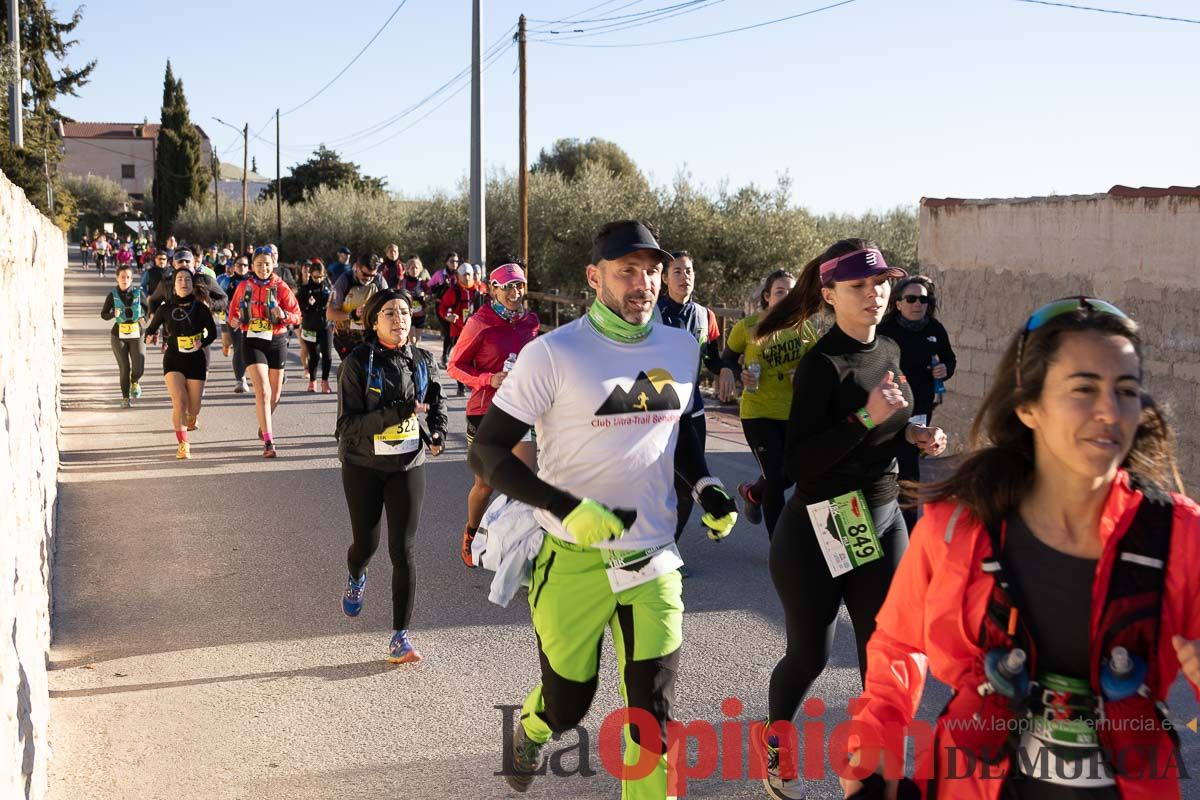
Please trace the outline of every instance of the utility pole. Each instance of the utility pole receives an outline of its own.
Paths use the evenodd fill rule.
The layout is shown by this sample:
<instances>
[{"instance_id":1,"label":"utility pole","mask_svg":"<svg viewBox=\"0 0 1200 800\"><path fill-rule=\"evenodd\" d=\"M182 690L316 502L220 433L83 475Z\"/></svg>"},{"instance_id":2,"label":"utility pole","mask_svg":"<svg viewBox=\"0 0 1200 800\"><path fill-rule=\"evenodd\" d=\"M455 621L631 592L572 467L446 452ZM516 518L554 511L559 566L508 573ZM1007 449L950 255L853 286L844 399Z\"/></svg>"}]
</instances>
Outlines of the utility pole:
<instances>
[{"instance_id":1,"label":"utility pole","mask_svg":"<svg viewBox=\"0 0 1200 800\"><path fill-rule=\"evenodd\" d=\"M469 233L469 259L472 264L484 265L486 261L486 228L482 130L482 39L481 0L473 0L472 41L472 62L471 143Z\"/></svg>"},{"instance_id":2,"label":"utility pole","mask_svg":"<svg viewBox=\"0 0 1200 800\"><path fill-rule=\"evenodd\" d=\"M8 0L8 40L14 55L14 81L10 84L9 95L10 123L10 143L16 148L24 148L23 136L22 89L23 83L21 61L19 15L19 0Z\"/></svg>"},{"instance_id":3,"label":"utility pole","mask_svg":"<svg viewBox=\"0 0 1200 800\"><path fill-rule=\"evenodd\" d=\"M241 240L240 249L244 252L246 244L246 234L248 207L248 187L247 183L248 179L248 123L245 123L243 128L244 146L242 187L242 211Z\"/></svg>"},{"instance_id":4,"label":"utility pole","mask_svg":"<svg viewBox=\"0 0 1200 800\"><path fill-rule=\"evenodd\" d=\"M276 116L276 195L277 229L276 240L276 245L282 247L281 204L282 206L281 191L281 157L280 152L281 148L280 135L280 113L277 107Z\"/></svg>"},{"instance_id":5,"label":"utility pole","mask_svg":"<svg viewBox=\"0 0 1200 800\"><path fill-rule=\"evenodd\" d=\"M214 228L219 228L219 177L220 171L219 166L219 162L215 148L211 150L211 161L213 174L214 194Z\"/></svg>"},{"instance_id":6,"label":"utility pole","mask_svg":"<svg viewBox=\"0 0 1200 800\"><path fill-rule=\"evenodd\" d=\"M47 148L43 147L43 160L47 193L47 202L50 214L54 215L54 202L53 187L49 167Z\"/></svg>"},{"instance_id":7,"label":"utility pole","mask_svg":"<svg viewBox=\"0 0 1200 800\"><path fill-rule=\"evenodd\" d=\"M526 18L523 14L519 17L518 34L519 83L519 164L518 187L518 254L525 266L527 280L529 269L529 244L528 240L529 190L527 139L527 95Z\"/></svg>"}]
</instances>

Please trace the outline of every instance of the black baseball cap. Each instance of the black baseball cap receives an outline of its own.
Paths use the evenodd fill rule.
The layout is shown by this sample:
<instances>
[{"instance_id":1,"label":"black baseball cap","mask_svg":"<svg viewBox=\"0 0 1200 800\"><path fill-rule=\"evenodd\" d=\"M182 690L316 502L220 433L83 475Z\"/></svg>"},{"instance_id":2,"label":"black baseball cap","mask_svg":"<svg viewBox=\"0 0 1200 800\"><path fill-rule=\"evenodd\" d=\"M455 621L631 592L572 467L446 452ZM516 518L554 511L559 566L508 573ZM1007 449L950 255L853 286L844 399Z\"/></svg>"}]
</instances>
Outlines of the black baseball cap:
<instances>
[{"instance_id":1,"label":"black baseball cap","mask_svg":"<svg viewBox=\"0 0 1200 800\"><path fill-rule=\"evenodd\" d=\"M639 250L652 250L659 256L664 266L672 261L671 253L661 248L652 232L643 223L633 220L624 220L609 223L603 227L593 240L591 263L596 265L602 260L616 260Z\"/></svg>"},{"instance_id":2,"label":"black baseball cap","mask_svg":"<svg viewBox=\"0 0 1200 800\"><path fill-rule=\"evenodd\" d=\"M345 254L350 255L351 251L348 247L344 246L340 246L337 251L338 254Z\"/></svg>"}]
</instances>

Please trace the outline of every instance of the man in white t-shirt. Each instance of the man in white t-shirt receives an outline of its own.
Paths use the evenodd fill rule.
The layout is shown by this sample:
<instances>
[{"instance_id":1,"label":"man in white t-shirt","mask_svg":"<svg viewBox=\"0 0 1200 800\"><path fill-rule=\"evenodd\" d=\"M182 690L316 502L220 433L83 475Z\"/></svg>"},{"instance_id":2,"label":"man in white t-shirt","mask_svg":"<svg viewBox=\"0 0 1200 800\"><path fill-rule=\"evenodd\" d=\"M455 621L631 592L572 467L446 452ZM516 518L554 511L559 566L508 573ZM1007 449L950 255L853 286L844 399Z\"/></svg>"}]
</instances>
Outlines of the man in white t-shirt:
<instances>
[{"instance_id":1,"label":"man in white t-shirt","mask_svg":"<svg viewBox=\"0 0 1200 800\"><path fill-rule=\"evenodd\" d=\"M645 224L628 220L606 224L595 237L586 279L598 295L585 317L530 342L501 386L479 428L468 458L472 467L492 487L535 508L535 517L548 534L533 565L529 601L539 647L542 682L527 696L503 774L512 788L525 792L539 770L542 746L555 733L571 729L586 715L596 689L600 646L605 628L612 629L625 705L647 712L658 727L633 725L626 729L625 765L639 763L641 736L658 737L658 764L646 778L622 778L623 798L663 798L669 793L665 726L670 717L682 635L681 561L674 543L676 516L674 469L678 435L680 418L689 410L699 362L698 342L688 333L651 322L665 264L671 260ZM702 521L715 541L727 536L737 518L736 506L719 481L705 474L683 475L705 512ZM532 426L536 428L539 451L537 475L512 455L512 448ZM702 457L680 459L702 470Z\"/></svg>"}]
</instances>

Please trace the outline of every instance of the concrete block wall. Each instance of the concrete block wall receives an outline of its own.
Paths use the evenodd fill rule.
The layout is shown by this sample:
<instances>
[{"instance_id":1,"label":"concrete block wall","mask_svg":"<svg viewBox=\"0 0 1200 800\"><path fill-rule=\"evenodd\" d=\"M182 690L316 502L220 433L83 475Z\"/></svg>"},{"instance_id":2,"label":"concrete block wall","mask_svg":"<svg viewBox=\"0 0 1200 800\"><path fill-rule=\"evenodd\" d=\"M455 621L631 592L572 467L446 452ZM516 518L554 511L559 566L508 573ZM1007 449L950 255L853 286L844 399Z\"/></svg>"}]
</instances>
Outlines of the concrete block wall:
<instances>
[{"instance_id":1,"label":"concrete block wall","mask_svg":"<svg viewBox=\"0 0 1200 800\"><path fill-rule=\"evenodd\" d=\"M1116 303L1140 324L1146 344L1145 386L1158 402L1166 406L1178 437L1177 452L1187 489L1194 495L1200 490L1200 279L1200 196L1128 197L1109 194L1012 200L922 200L920 219L919 257L922 270L937 282L940 318L947 328L959 360L956 376L947 383L947 400L936 417L961 447L980 401L991 382L1000 355L1034 309L1060 296L1083 294L1106 298Z\"/></svg>"},{"instance_id":2,"label":"concrete block wall","mask_svg":"<svg viewBox=\"0 0 1200 800\"><path fill-rule=\"evenodd\" d=\"M50 641L50 572L53 547L60 413L59 393L62 357L63 285L68 249L63 233L26 200L24 193L0 173L0 454L0 613L0 798L40 800L47 794L47 722L48 712L47 663Z\"/></svg>"}]
</instances>

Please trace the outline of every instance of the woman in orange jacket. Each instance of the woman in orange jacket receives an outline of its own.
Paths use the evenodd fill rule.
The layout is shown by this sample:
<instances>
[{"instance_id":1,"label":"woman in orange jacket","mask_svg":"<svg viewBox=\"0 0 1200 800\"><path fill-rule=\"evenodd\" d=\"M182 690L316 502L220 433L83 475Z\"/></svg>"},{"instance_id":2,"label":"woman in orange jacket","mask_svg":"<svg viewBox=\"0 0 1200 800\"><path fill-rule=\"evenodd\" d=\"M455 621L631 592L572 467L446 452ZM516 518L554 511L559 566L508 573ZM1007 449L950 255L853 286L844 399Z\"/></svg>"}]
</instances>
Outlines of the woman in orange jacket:
<instances>
[{"instance_id":1,"label":"woman in orange jacket","mask_svg":"<svg viewBox=\"0 0 1200 800\"><path fill-rule=\"evenodd\" d=\"M1111 798L1168 800L1180 797L1181 760L1163 701L1181 669L1200 698L1200 506L1165 487L1181 488L1167 423L1142 387L1142 346L1137 324L1105 300L1077 297L1054 301L1033 314L1005 352L972 429L972 450L950 478L921 489L926 509L896 574L868 647L866 685L855 712L854 774L881 790L880 777L898 779L905 736L915 736L917 782L927 798ZM929 736L912 728L928 671L955 691ZM847 797L864 789L860 781L844 778Z\"/></svg>"}]
</instances>

